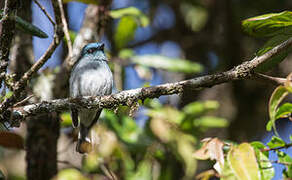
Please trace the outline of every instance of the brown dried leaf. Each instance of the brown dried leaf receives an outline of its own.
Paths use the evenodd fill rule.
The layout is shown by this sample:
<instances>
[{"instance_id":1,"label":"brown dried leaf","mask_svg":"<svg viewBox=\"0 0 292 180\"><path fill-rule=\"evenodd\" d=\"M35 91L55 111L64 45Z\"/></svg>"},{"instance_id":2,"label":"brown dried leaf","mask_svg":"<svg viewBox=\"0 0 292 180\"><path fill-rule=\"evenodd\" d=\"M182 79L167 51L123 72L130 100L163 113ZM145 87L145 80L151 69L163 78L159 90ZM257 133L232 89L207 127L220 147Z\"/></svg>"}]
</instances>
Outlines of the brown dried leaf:
<instances>
[{"instance_id":1,"label":"brown dried leaf","mask_svg":"<svg viewBox=\"0 0 292 180\"><path fill-rule=\"evenodd\" d=\"M223 142L217 138L206 138L202 140L203 144L203 146L193 154L193 158L194 157L197 159L204 160L208 159L215 160L221 164L222 165L224 165L224 157L223 150L224 142Z\"/></svg>"},{"instance_id":2,"label":"brown dried leaf","mask_svg":"<svg viewBox=\"0 0 292 180\"><path fill-rule=\"evenodd\" d=\"M24 142L23 138L19 135L15 133L7 131L0 131L0 145L6 148L13 148L20 149L24 149Z\"/></svg>"}]
</instances>

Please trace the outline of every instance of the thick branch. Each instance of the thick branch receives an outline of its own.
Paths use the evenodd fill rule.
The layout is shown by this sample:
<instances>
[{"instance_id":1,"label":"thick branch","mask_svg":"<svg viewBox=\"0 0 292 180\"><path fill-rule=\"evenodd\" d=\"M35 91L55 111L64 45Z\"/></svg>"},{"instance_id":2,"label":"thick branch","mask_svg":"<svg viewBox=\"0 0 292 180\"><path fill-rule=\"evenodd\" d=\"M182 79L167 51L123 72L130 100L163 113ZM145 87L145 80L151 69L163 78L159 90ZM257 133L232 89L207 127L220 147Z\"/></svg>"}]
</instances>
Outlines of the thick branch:
<instances>
[{"instance_id":1,"label":"thick branch","mask_svg":"<svg viewBox=\"0 0 292 180\"><path fill-rule=\"evenodd\" d=\"M46 101L39 103L16 108L13 109L13 113L11 115L12 119L17 120L26 118L26 117L44 113L66 110L71 106L91 108L113 108L118 106L119 104L124 105L128 105L130 106L139 99L143 100L147 98L155 98L159 97L163 95L169 95L182 93L186 89L198 89L206 87L211 87L215 85L223 83L237 80L248 79L255 76L254 69L260 65L264 62L292 45L292 38L289 39L271 50L263 55L255 58L250 61L247 61L239 65L228 71L211 75L208 75L178 82L174 83L168 83L160 85L124 91L112 95L99 97L87 97L72 99L72 98L52 100L53 101Z\"/></svg>"},{"instance_id":2,"label":"thick branch","mask_svg":"<svg viewBox=\"0 0 292 180\"><path fill-rule=\"evenodd\" d=\"M281 52L283 50L291 46L292 42L292 37L290 39L272 49L272 50L261 56L257 57L250 61L245 62L239 65L228 71L211 75L208 75L178 82L174 83L168 83L160 85L124 91L112 95L99 97L86 97L73 99L71 98L64 99L60 99L33 104L22 107L14 108L12 115L13 119L22 119L33 115L51 112L66 110L71 106L91 108L113 108L118 106L119 104L124 105L130 105L138 100L138 99L155 98L165 95L177 94L181 93L186 89L197 89L207 87L211 87L215 85L223 83L237 80L248 79L255 76L254 69L260 65L265 61Z\"/></svg>"}]
</instances>

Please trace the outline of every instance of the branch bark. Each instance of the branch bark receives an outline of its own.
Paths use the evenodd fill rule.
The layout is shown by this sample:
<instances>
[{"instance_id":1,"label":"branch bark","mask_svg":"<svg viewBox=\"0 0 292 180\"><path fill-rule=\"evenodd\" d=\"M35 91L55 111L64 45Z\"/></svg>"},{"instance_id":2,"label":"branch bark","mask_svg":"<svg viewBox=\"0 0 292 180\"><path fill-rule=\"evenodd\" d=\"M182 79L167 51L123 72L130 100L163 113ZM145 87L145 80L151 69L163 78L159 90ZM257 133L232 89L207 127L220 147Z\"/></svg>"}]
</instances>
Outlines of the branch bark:
<instances>
[{"instance_id":1,"label":"branch bark","mask_svg":"<svg viewBox=\"0 0 292 180\"><path fill-rule=\"evenodd\" d=\"M6 72L9 60L9 55L11 43L15 32L15 21L9 17L14 17L15 15L20 2L17 0L5 0L5 3L2 20L2 27L0 39L0 73ZM0 81L0 89L2 85L2 82L4 78L1 78Z\"/></svg>"},{"instance_id":2,"label":"branch bark","mask_svg":"<svg viewBox=\"0 0 292 180\"><path fill-rule=\"evenodd\" d=\"M59 135L59 127L60 125L58 117L56 113L49 114L44 114L31 118L28 122L26 144L26 153L27 169L27 179L34 180L49 180L53 178L57 173L57 142Z\"/></svg>"},{"instance_id":3,"label":"branch bark","mask_svg":"<svg viewBox=\"0 0 292 180\"><path fill-rule=\"evenodd\" d=\"M114 108L119 105L126 105L130 106L138 100L140 99L143 100L147 98L156 98L165 95L179 94L188 89L199 89L209 87L223 83L238 80L249 79L255 75L254 69L270 58L276 55L292 45L292 38L289 39L271 50L263 55L255 58L249 61L247 61L227 71L215 74L203 76L195 78L188 80L181 81L173 83L168 83L151 87L147 87L124 91L114 94L107 96L94 97L90 97L58 99L50 101L46 101L21 107L14 108L11 115L12 119L17 122L21 119L38 114L67 110L70 106L74 106L77 108L85 107L88 108Z\"/></svg>"},{"instance_id":4,"label":"branch bark","mask_svg":"<svg viewBox=\"0 0 292 180\"><path fill-rule=\"evenodd\" d=\"M13 95L9 98L6 99L1 103L0 108L0 115L2 120L5 119L5 112L8 108L13 106L13 104L17 102L19 98L27 83L38 70L46 63L62 40L63 36L62 26L61 13L57 0L53 0L52 2L56 21L56 25L54 27L55 32L54 34L54 38L52 42L47 50L33 66L22 76L20 80L16 82L15 87L13 90ZM4 30L7 27L3 26Z\"/></svg>"}]
</instances>

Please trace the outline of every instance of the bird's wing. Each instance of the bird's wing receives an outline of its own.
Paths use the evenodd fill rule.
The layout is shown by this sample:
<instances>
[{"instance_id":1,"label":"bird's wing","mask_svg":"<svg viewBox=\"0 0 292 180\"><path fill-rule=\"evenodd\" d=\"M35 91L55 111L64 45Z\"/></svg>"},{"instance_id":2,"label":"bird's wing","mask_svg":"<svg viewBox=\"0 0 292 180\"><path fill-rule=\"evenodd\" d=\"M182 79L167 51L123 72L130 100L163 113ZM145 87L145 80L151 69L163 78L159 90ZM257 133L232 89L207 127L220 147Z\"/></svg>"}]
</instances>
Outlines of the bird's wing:
<instances>
[{"instance_id":1,"label":"bird's wing","mask_svg":"<svg viewBox=\"0 0 292 180\"><path fill-rule=\"evenodd\" d=\"M76 128L79 126L78 115L78 110L75 108L71 108L71 112L72 122L73 127Z\"/></svg>"}]
</instances>

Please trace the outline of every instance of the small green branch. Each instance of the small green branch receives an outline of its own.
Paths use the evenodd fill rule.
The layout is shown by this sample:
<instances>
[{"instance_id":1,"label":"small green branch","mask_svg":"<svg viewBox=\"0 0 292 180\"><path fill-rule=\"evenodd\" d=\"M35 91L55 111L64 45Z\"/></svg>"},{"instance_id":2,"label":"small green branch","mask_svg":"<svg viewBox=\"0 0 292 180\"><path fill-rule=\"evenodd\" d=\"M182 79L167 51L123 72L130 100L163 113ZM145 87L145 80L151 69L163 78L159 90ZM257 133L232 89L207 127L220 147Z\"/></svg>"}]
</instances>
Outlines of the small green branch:
<instances>
[{"instance_id":1,"label":"small green branch","mask_svg":"<svg viewBox=\"0 0 292 180\"><path fill-rule=\"evenodd\" d=\"M274 147L276 148L271 148L261 149L262 152L272 151L281 150L279 149L284 149L288 148L292 146L292 143L288 143L290 144L285 144L284 146Z\"/></svg>"}]
</instances>

